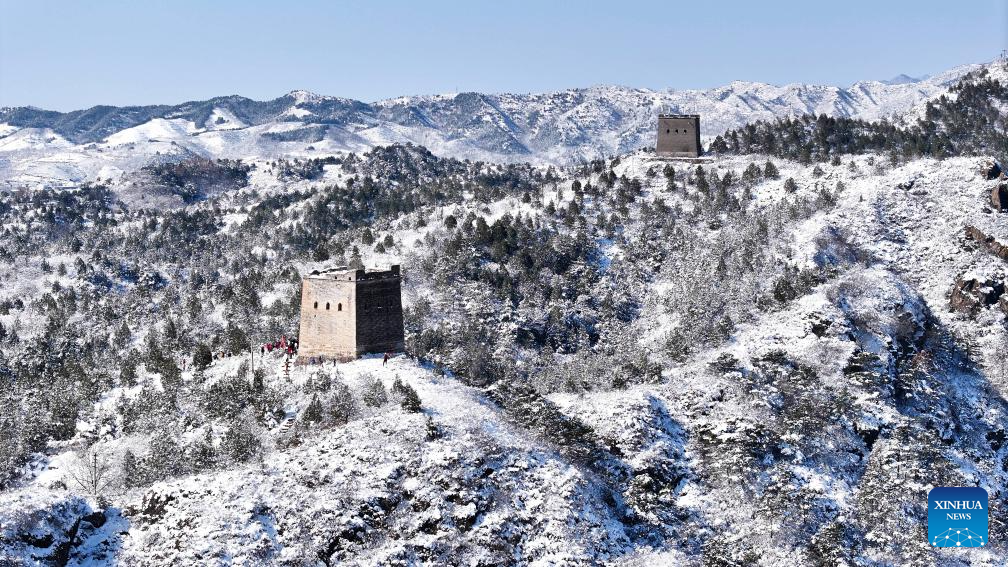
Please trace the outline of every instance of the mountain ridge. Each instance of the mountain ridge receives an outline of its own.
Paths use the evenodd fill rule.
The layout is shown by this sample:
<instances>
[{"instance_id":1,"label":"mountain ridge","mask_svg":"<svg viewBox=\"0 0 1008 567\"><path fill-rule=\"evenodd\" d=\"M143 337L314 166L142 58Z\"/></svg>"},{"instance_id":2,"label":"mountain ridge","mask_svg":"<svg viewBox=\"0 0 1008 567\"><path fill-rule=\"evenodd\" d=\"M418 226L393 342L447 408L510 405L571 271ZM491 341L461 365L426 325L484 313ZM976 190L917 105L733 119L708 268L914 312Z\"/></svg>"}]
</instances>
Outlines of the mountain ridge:
<instances>
[{"instance_id":1,"label":"mountain ridge","mask_svg":"<svg viewBox=\"0 0 1008 567\"><path fill-rule=\"evenodd\" d=\"M139 155L194 154L210 158L268 158L286 155L308 157L366 150L376 146L403 143L421 144L440 156L502 163L524 161L542 164L567 165L632 151L652 144L655 114L662 112L701 113L702 135L707 139L751 122L807 114L821 114L870 120L899 119L944 93L963 75L986 65L964 65L916 82L862 81L847 87L794 83L782 86L742 80L705 90L660 90L612 85L601 85L530 94L465 92L393 97L371 103L296 89L271 100L259 101L236 94L174 104L120 107L105 105L65 112L22 107L0 108L0 154L13 158L0 161L0 180L12 184L48 180L76 183L100 171L128 171ZM49 164L41 169L30 162L43 155ZM133 143L127 155L117 151L121 143ZM166 128L159 120L180 122Z\"/></svg>"}]
</instances>

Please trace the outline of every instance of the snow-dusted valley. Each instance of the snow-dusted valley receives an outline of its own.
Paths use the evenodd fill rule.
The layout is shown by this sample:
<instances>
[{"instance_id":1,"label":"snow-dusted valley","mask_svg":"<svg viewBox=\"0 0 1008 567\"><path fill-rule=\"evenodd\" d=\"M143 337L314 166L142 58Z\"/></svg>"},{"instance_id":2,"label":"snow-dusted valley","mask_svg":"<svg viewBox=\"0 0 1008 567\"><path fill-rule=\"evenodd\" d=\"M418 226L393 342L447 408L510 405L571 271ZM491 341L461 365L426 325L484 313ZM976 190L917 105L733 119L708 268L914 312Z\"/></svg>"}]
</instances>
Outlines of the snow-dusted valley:
<instances>
[{"instance_id":1,"label":"snow-dusted valley","mask_svg":"<svg viewBox=\"0 0 1008 567\"><path fill-rule=\"evenodd\" d=\"M370 105L297 93L267 104L223 99L181 107L103 111L96 121L10 109L0 142L0 167L11 189L0 195L4 257L0 278L0 565L269 565L1003 565L1008 559L1004 515L1008 477L1008 293L1008 211L997 210L1008 88L1001 63L904 84L867 83L847 90L738 84L698 94L603 88L546 95L403 98ZM347 263L402 266L407 351L384 363L380 354L344 363L285 365L285 355L260 352L259 344L297 333L300 275ZM990 493L990 546L967 550L932 549L927 542L927 492L935 486L975 486ZM714 152L700 162L661 160L646 148L658 109L701 111ZM748 123L810 113L857 120Z\"/></svg>"}]
</instances>

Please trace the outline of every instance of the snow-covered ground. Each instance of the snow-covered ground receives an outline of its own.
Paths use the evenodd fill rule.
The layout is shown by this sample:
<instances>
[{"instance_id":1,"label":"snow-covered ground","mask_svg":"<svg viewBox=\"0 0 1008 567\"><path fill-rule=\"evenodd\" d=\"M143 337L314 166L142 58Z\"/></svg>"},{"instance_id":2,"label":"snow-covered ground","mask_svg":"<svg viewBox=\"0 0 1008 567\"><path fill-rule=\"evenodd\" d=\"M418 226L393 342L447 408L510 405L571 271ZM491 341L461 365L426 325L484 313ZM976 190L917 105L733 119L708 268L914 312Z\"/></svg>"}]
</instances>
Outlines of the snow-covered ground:
<instances>
[{"instance_id":1,"label":"snow-covered ground","mask_svg":"<svg viewBox=\"0 0 1008 567\"><path fill-rule=\"evenodd\" d=\"M807 166L777 161L781 179L760 181L753 189L753 207L806 197L843 184L836 205L797 224L774 248L776 254L803 269L822 265L826 253L838 255L839 274L785 306L740 323L725 343L679 362L663 361L662 382L609 391L552 394L548 399L570 418L589 426L609 457L601 465L585 463L515 421L484 392L400 355L384 366L379 356L328 366L295 365L288 381L279 357L256 357L267 387L283 394L283 416L267 425L267 439L283 439L313 399L309 382L324 372L359 393L369 375L390 387L397 377L417 390L424 410L411 414L394 403L367 409L347 425L298 428L298 442L268 447L263 458L116 493L100 527L85 520L71 558L81 565L115 557L124 564L300 564L320 559L356 565L441 564L464 558L472 564L579 565L583 564L674 565L716 556L716 550L697 548L713 534L748 543L758 553L744 561L765 565L807 563L811 557L794 542L783 545L772 535L783 527L768 510L801 502L829 512L820 522L857 521L865 501L874 497L875 478L898 474L886 455L899 449L886 435L873 449L860 432L901 431L915 423L914 414L888 397L860 388L847 373L850 357L860 350L891 364L894 343L924 332L968 337L979 361L1003 357L1004 317L994 307L974 319L949 310L947 294L958 275L969 272L1004 273L1004 262L963 242L963 227L968 223L1008 241L1008 219L985 208L991 184L981 174L984 158L920 160L892 167L878 156L845 156L840 165ZM87 421L78 424L79 436L36 462L18 487L0 494L0 537L6 557L31 564L52 553L45 534L56 542L96 505L77 498L66 475L82 442L101 432L97 424L142 387L109 391ZM955 452L962 481L983 485L993 496L1004 490L1005 479L981 435L1005 427L1005 382L977 370L948 368L923 390L935 396L934 415L975 407ZM810 369L825 398L852 391L851 414L815 434L794 430L773 411L775 383L753 389L744 380L781 352L799 367ZM364 250L368 265L402 262L435 227L417 227L406 217L389 227L398 244L384 254ZM490 222L506 213L541 214L536 207L509 197L491 204L465 203L434 212L437 217L479 211ZM739 449L768 428L786 432L752 469ZM666 163L642 152L623 157L615 172L643 179ZM675 325L675 318L655 310L637 322L656 342ZM688 204L681 190L668 191L660 175L646 183L645 200ZM237 373L243 358L217 359L204 375L207 386ZM765 156L719 158L704 165L709 172L742 171ZM137 436L123 435L102 442L113 455L145 445ZM935 484L932 478L914 478L899 485L911 503ZM244 192L285 190L258 167ZM8 275L26 296L43 276L33 268ZM1002 546L971 554L973 565L1003 565ZM873 560L883 565L904 556L881 545ZM653 306L671 283L658 277L648 291ZM405 304L430 291L414 282L406 286ZM739 367L724 373L711 369L727 358ZM243 215L232 212L222 220L228 228L242 222ZM944 439L953 434L936 420L934 434ZM889 535L868 530L865 537L884 542ZM752 494L746 476L761 468ZM783 189L788 177L799 187L793 195ZM181 433L191 440L207 433L201 429ZM12 534L31 534L32 539L12 540ZM264 295L265 304L284 295ZM784 505L772 496L782 489Z\"/></svg>"}]
</instances>

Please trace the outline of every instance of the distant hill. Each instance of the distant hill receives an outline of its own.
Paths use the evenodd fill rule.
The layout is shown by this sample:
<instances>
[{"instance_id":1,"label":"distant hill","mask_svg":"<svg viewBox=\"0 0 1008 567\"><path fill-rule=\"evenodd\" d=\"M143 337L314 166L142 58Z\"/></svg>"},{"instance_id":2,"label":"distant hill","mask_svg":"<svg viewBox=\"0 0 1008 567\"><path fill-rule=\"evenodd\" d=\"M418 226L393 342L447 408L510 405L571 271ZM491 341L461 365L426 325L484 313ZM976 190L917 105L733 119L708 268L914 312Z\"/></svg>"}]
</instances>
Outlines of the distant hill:
<instances>
[{"instance_id":1,"label":"distant hill","mask_svg":"<svg viewBox=\"0 0 1008 567\"><path fill-rule=\"evenodd\" d=\"M599 86L533 94L489 94L469 92L428 96L407 96L370 103L296 90L273 100L257 101L239 96L226 96L180 104L123 107L101 106L64 113L28 107L0 109L0 153L58 149L96 143L105 150L124 144L167 143L205 157L266 157L297 152L357 151L380 145L409 142L424 145L438 155L503 162L524 161L565 164L628 152L651 143L655 115L661 111L701 113L703 133L707 138L754 121L812 113L871 120L899 116L946 91L961 76L979 65L966 65L920 81L903 75L892 80L858 82L847 88L800 84L780 86L740 81L708 90L655 90L614 86ZM166 148L148 148L152 154Z\"/></svg>"}]
</instances>

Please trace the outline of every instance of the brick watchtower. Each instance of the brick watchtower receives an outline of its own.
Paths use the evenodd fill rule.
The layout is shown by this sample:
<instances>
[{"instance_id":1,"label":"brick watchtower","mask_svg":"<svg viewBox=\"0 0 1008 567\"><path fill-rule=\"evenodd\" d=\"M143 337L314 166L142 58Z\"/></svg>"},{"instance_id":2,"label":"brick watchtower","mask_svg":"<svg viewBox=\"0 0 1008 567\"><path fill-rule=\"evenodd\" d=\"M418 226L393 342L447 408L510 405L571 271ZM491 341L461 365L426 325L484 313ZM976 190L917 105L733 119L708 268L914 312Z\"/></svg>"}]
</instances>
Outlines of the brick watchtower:
<instances>
[{"instance_id":1,"label":"brick watchtower","mask_svg":"<svg viewBox=\"0 0 1008 567\"><path fill-rule=\"evenodd\" d=\"M313 272L302 279L299 343L299 358L323 357L333 359L351 359L365 353L376 352L396 352L404 350L404 339L400 266L394 265L387 271L341 268Z\"/></svg>"},{"instance_id":2,"label":"brick watchtower","mask_svg":"<svg viewBox=\"0 0 1008 567\"><path fill-rule=\"evenodd\" d=\"M698 158L702 151L700 136L700 115L692 115L660 114L658 118L656 153L659 157Z\"/></svg>"}]
</instances>

